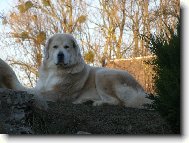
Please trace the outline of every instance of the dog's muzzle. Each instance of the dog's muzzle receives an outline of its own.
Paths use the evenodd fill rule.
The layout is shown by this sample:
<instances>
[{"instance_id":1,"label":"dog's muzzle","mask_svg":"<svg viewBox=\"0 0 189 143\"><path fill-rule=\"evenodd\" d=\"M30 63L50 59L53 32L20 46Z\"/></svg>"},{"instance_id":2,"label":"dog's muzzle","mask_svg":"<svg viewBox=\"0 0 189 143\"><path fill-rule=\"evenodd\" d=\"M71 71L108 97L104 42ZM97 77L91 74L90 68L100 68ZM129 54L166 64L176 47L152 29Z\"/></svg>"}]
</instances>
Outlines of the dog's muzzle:
<instances>
[{"instance_id":1,"label":"dog's muzzle","mask_svg":"<svg viewBox=\"0 0 189 143\"><path fill-rule=\"evenodd\" d=\"M63 52L59 52L57 56L57 65L62 64L64 64L64 56Z\"/></svg>"}]
</instances>

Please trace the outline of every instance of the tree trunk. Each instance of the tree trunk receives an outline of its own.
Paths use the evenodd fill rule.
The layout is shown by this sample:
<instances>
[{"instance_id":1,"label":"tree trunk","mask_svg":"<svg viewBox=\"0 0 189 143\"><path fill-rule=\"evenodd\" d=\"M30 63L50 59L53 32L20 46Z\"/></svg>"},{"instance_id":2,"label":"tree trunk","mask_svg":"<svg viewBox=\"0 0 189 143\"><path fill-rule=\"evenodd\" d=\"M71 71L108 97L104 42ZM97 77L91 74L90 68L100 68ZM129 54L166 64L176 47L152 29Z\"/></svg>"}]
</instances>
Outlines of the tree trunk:
<instances>
[{"instance_id":1,"label":"tree trunk","mask_svg":"<svg viewBox=\"0 0 189 143\"><path fill-rule=\"evenodd\" d=\"M133 53L133 57L138 57L140 52L139 51L139 37L138 39L139 31L139 23L138 18L139 12L136 12L134 16L133 30L134 40L134 46Z\"/></svg>"}]
</instances>

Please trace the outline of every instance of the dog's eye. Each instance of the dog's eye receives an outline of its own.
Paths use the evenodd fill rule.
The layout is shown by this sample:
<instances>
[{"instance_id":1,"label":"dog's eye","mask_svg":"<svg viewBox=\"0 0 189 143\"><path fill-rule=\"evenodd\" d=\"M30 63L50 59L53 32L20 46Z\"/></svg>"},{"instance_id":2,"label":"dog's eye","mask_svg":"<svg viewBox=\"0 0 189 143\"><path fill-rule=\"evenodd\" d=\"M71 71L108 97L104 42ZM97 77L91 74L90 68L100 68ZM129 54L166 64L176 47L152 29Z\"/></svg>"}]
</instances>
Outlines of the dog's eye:
<instances>
[{"instance_id":1,"label":"dog's eye","mask_svg":"<svg viewBox=\"0 0 189 143\"><path fill-rule=\"evenodd\" d=\"M59 47L56 45L52 47L55 49L57 49Z\"/></svg>"},{"instance_id":2,"label":"dog's eye","mask_svg":"<svg viewBox=\"0 0 189 143\"><path fill-rule=\"evenodd\" d=\"M63 47L66 49L68 49L70 47L66 45L66 46Z\"/></svg>"}]
</instances>

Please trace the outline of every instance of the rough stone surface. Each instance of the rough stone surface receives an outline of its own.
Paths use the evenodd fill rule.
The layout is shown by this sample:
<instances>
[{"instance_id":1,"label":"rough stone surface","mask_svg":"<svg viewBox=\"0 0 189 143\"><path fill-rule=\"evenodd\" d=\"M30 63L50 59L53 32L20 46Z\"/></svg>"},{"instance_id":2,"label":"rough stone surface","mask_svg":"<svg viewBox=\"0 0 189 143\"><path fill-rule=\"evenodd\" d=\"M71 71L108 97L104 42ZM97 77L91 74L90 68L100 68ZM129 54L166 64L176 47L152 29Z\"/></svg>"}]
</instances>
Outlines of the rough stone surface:
<instances>
[{"instance_id":1,"label":"rough stone surface","mask_svg":"<svg viewBox=\"0 0 189 143\"><path fill-rule=\"evenodd\" d=\"M33 134L31 127L27 121L27 119L32 112L31 108L32 102L32 95L27 94L26 92L16 91L5 89L0 89L0 133L13 134Z\"/></svg>"},{"instance_id":2,"label":"rough stone surface","mask_svg":"<svg viewBox=\"0 0 189 143\"><path fill-rule=\"evenodd\" d=\"M64 135L125 135L161 135L174 134L171 130L169 125L163 120L157 112L151 110L141 109L128 108L119 106L113 106L107 105L96 107L92 106L91 102L84 103L86 104L75 105L71 103L56 102L49 102L49 107L47 111L41 110L33 106L32 101L32 95L29 95L25 92L14 91L10 90L0 89L0 133L15 134L29 134L42 135L44 134L55 135L59 134Z\"/></svg>"}]
</instances>

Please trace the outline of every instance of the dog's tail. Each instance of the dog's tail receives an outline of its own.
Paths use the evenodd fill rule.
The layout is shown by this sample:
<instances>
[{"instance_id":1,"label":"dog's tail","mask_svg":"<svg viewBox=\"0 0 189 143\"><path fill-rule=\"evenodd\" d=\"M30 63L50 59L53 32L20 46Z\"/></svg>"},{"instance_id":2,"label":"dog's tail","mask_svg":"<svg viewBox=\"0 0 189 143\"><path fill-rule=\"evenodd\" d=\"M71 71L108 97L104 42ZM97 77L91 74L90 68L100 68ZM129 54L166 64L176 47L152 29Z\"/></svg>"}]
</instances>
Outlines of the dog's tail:
<instances>
[{"instance_id":1,"label":"dog's tail","mask_svg":"<svg viewBox=\"0 0 189 143\"><path fill-rule=\"evenodd\" d=\"M34 105L38 108L40 109L47 110L48 107L48 103L47 105L45 98L44 100L43 96L39 96L36 91L35 88L28 88L23 86L18 79L15 73L9 65L2 60L0 58L0 88L5 88L21 91L25 91L30 94L33 94L34 95L33 100L34 98Z\"/></svg>"},{"instance_id":2,"label":"dog's tail","mask_svg":"<svg viewBox=\"0 0 189 143\"><path fill-rule=\"evenodd\" d=\"M5 88L17 90L26 91L27 89L26 87L22 86L22 85L19 81L15 73L9 65L2 60L0 58L0 86L1 88Z\"/></svg>"}]
</instances>

